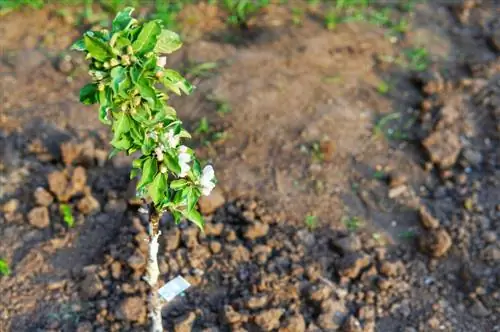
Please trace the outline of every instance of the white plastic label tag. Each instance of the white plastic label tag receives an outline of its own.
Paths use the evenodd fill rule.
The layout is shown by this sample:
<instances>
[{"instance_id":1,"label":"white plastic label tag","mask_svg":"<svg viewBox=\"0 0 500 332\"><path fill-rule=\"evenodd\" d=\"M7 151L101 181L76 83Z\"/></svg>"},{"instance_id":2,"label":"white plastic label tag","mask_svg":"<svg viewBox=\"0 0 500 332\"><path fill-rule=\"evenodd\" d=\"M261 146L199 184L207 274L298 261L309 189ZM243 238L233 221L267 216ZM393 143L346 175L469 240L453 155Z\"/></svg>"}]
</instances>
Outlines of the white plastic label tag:
<instances>
[{"instance_id":1,"label":"white plastic label tag","mask_svg":"<svg viewBox=\"0 0 500 332\"><path fill-rule=\"evenodd\" d=\"M168 301L168 302L172 300L178 295L183 292L188 288L190 287L190 286L189 282L185 280L182 276L177 276L177 277L171 280L167 283L161 288L158 291L161 297Z\"/></svg>"}]
</instances>

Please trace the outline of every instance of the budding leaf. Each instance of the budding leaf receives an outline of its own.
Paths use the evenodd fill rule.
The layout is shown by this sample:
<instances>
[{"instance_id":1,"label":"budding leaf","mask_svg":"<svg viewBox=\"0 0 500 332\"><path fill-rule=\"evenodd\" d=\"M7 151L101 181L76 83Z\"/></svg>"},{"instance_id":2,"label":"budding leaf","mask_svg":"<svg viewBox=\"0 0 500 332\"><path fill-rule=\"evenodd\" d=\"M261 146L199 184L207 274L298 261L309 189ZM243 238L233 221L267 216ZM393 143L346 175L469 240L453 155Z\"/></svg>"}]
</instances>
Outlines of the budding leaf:
<instances>
[{"instance_id":1,"label":"budding leaf","mask_svg":"<svg viewBox=\"0 0 500 332\"><path fill-rule=\"evenodd\" d=\"M134 8L130 7L126 7L116 15L116 16L112 23L112 31L115 32L125 30L129 28L133 24L134 20L131 16L131 15L134 10Z\"/></svg>"},{"instance_id":2,"label":"budding leaf","mask_svg":"<svg viewBox=\"0 0 500 332\"><path fill-rule=\"evenodd\" d=\"M99 92L96 84L86 84L80 91L80 102L87 105L93 104L97 102L98 100L98 94Z\"/></svg>"},{"instance_id":3,"label":"budding leaf","mask_svg":"<svg viewBox=\"0 0 500 332\"><path fill-rule=\"evenodd\" d=\"M87 32L84 37L84 42L86 50L90 53L92 57L101 62L109 60L113 55L110 46L101 40L94 36L94 32Z\"/></svg>"},{"instance_id":4,"label":"budding leaf","mask_svg":"<svg viewBox=\"0 0 500 332\"><path fill-rule=\"evenodd\" d=\"M179 49L183 45L178 34L172 31L165 29L163 29L158 37L157 43L154 49L155 52L161 54L169 54Z\"/></svg>"},{"instance_id":5,"label":"budding leaf","mask_svg":"<svg viewBox=\"0 0 500 332\"><path fill-rule=\"evenodd\" d=\"M136 40L133 42L132 47L135 53L139 54L144 54L153 50L157 42L158 35L161 33L161 27L157 21L150 21L152 22L145 23L142 28Z\"/></svg>"}]
</instances>

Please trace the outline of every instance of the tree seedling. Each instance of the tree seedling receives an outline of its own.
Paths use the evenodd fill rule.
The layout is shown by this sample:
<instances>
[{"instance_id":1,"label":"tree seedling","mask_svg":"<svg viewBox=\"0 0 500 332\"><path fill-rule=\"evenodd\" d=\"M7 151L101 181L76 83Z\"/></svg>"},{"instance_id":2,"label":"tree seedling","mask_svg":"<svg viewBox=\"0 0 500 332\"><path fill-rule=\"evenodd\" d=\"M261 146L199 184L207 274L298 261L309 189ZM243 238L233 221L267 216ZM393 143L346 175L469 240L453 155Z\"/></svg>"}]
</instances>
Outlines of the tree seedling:
<instances>
[{"instance_id":1,"label":"tree seedling","mask_svg":"<svg viewBox=\"0 0 500 332\"><path fill-rule=\"evenodd\" d=\"M177 224L183 219L188 219L203 230L204 220L196 206L201 195L209 195L216 183L213 167L209 164L202 169L192 149L182 144L183 140L191 137L177 116L175 109L168 104L168 93L189 94L193 89L192 85L174 70L165 68L166 55L178 50L182 44L178 34L164 28L160 20L141 22L131 16L134 9L129 7L118 13L113 21L111 30L88 31L71 48L84 52L89 64L89 73L93 80L80 90L80 101L85 104L99 104L99 119L105 124L111 127L113 137L110 143L113 148L110 157L120 152L130 155L137 152L141 155L132 162L131 178L139 176L136 191L148 208L141 211L149 215L149 249L145 280L151 287L151 295L149 300L151 323L151 331L158 332L163 330L162 326L161 305L157 290L157 282L160 274L157 261L160 218L165 213L170 213Z\"/></svg>"},{"instance_id":2,"label":"tree seedling","mask_svg":"<svg viewBox=\"0 0 500 332\"><path fill-rule=\"evenodd\" d=\"M0 275L5 276L6 276L10 275L11 271L9 266L7 262L3 259L0 259Z\"/></svg>"},{"instance_id":3,"label":"tree seedling","mask_svg":"<svg viewBox=\"0 0 500 332\"><path fill-rule=\"evenodd\" d=\"M317 228L318 223L318 219L317 216L313 215L308 215L307 217L306 215L305 221L304 221L310 232Z\"/></svg>"},{"instance_id":4,"label":"tree seedling","mask_svg":"<svg viewBox=\"0 0 500 332\"><path fill-rule=\"evenodd\" d=\"M228 23L231 25L236 26L243 30L248 30L248 22L250 18L259 12L259 11L270 4L269 0L224 0L223 5L228 13Z\"/></svg>"},{"instance_id":5,"label":"tree seedling","mask_svg":"<svg viewBox=\"0 0 500 332\"><path fill-rule=\"evenodd\" d=\"M71 206L70 206L66 204L61 204L59 208L60 212L61 215L65 224L69 227L73 227L75 222L74 219Z\"/></svg>"}]
</instances>

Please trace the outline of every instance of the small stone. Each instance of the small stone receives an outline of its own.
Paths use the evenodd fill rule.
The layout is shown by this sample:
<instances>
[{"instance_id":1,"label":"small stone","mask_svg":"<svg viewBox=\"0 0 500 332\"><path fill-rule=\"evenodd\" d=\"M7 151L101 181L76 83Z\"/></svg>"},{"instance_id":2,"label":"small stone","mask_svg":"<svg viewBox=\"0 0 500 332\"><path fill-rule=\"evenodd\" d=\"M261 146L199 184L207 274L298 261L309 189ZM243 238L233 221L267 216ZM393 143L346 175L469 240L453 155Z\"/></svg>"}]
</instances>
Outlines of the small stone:
<instances>
[{"instance_id":1,"label":"small stone","mask_svg":"<svg viewBox=\"0 0 500 332\"><path fill-rule=\"evenodd\" d=\"M196 314L193 312L188 313L188 314L176 319L174 323L175 325L174 331L177 332L191 332L193 324L196 318Z\"/></svg>"},{"instance_id":2,"label":"small stone","mask_svg":"<svg viewBox=\"0 0 500 332\"><path fill-rule=\"evenodd\" d=\"M221 243L218 241L211 241L209 245L210 246L210 250L215 254L219 253L221 250Z\"/></svg>"},{"instance_id":3,"label":"small stone","mask_svg":"<svg viewBox=\"0 0 500 332\"><path fill-rule=\"evenodd\" d=\"M56 195L59 199L64 198L66 190L68 186L68 181L67 177L65 173L61 171L54 171L48 175L48 179L49 187L50 191Z\"/></svg>"},{"instance_id":4,"label":"small stone","mask_svg":"<svg viewBox=\"0 0 500 332\"><path fill-rule=\"evenodd\" d=\"M342 331L345 332L363 332L363 329L358 319L353 316L349 316L344 323L342 327Z\"/></svg>"},{"instance_id":5,"label":"small stone","mask_svg":"<svg viewBox=\"0 0 500 332\"><path fill-rule=\"evenodd\" d=\"M122 265L119 261L115 261L111 264L110 268L111 270L111 274L114 279L120 279L122 270Z\"/></svg>"},{"instance_id":6,"label":"small stone","mask_svg":"<svg viewBox=\"0 0 500 332\"><path fill-rule=\"evenodd\" d=\"M93 327L91 322L86 321L84 322L80 322L77 327L76 332L94 332Z\"/></svg>"},{"instance_id":7,"label":"small stone","mask_svg":"<svg viewBox=\"0 0 500 332\"><path fill-rule=\"evenodd\" d=\"M476 300L473 305L469 308L469 311L473 316L478 317L486 317L490 315L491 313L491 311L485 307L483 303L481 301L477 300Z\"/></svg>"},{"instance_id":8,"label":"small stone","mask_svg":"<svg viewBox=\"0 0 500 332\"><path fill-rule=\"evenodd\" d=\"M259 309L263 307L267 304L268 300L267 294L262 296L255 296L251 297L246 300L246 307L249 309Z\"/></svg>"},{"instance_id":9,"label":"small stone","mask_svg":"<svg viewBox=\"0 0 500 332\"><path fill-rule=\"evenodd\" d=\"M99 295L99 294L103 289L103 285L99 277L96 273L90 273L85 276L85 277L80 286L81 291L80 291L82 296L85 300L89 300L94 298Z\"/></svg>"},{"instance_id":10,"label":"small stone","mask_svg":"<svg viewBox=\"0 0 500 332\"><path fill-rule=\"evenodd\" d=\"M482 250L480 255L482 260L488 262L496 262L500 261L500 250L496 244L491 244L486 247L486 248Z\"/></svg>"},{"instance_id":11,"label":"small stone","mask_svg":"<svg viewBox=\"0 0 500 332\"><path fill-rule=\"evenodd\" d=\"M72 174L71 181L71 189L70 187L71 196L78 193L83 192L86 184L87 178L86 169L80 166L79 166L74 169L74 170Z\"/></svg>"},{"instance_id":12,"label":"small stone","mask_svg":"<svg viewBox=\"0 0 500 332\"><path fill-rule=\"evenodd\" d=\"M470 149L464 149L462 155L468 163L472 166L476 166L476 167L480 166L483 160L482 154L478 151Z\"/></svg>"},{"instance_id":13,"label":"small stone","mask_svg":"<svg viewBox=\"0 0 500 332\"><path fill-rule=\"evenodd\" d=\"M73 64L71 60L71 56L69 55L65 55L59 59L58 66L59 71L64 74L69 74L74 68Z\"/></svg>"},{"instance_id":14,"label":"small stone","mask_svg":"<svg viewBox=\"0 0 500 332\"><path fill-rule=\"evenodd\" d=\"M487 231L482 235L483 241L484 241L489 244L491 243L495 243L497 240L497 236L495 232L491 231Z\"/></svg>"},{"instance_id":15,"label":"small stone","mask_svg":"<svg viewBox=\"0 0 500 332\"><path fill-rule=\"evenodd\" d=\"M496 52L500 52L500 32L498 29L494 29L493 33L492 34L489 38L489 44L493 47Z\"/></svg>"},{"instance_id":16,"label":"small stone","mask_svg":"<svg viewBox=\"0 0 500 332\"><path fill-rule=\"evenodd\" d=\"M53 196L45 189L41 187L39 187L35 190L34 195L35 201L37 205L48 207L53 201Z\"/></svg>"},{"instance_id":17,"label":"small stone","mask_svg":"<svg viewBox=\"0 0 500 332\"><path fill-rule=\"evenodd\" d=\"M201 196L198 202L200 208L200 212L205 215L213 213L214 211L220 207L225 204L225 198L221 190L217 187L209 194L211 195L207 196Z\"/></svg>"},{"instance_id":18,"label":"small stone","mask_svg":"<svg viewBox=\"0 0 500 332\"><path fill-rule=\"evenodd\" d=\"M425 206L420 206L419 210L420 218L422 224L425 228L430 229L435 229L439 228L440 224L439 220L431 215L431 214L427 209Z\"/></svg>"},{"instance_id":19,"label":"small stone","mask_svg":"<svg viewBox=\"0 0 500 332\"><path fill-rule=\"evenodd\" d=\"M220 236L224 228L224 224L222 223L214 223L216 224L211 223L207 223L205 226L205 232L206 236Z\"/></svg>"},{"instance_id":20,"label":"small stone","mask_svg":"<svg viewBox=\"0 0 500 332\"><path fill-rule=\"evenodd\" d=\"M432 162L439 165L443 169L447 169L454 165L462 148L462 145L457 134L450 130L439 130L434 132L421 142L425 148L426 148Z\"/></svg>"},{"instance_id":21,"label":"small stone","mask_svg":"<svg viewBox=\"0 0 500 332\"><path fill-rule=\"evenodd\" d=\"M10 200L3 204L1 208L1 211L6 214L11 214L17 211L17 210L19 206L19 200L15 199L10 199Z\"/></svg>"},{"instance_id":22,"label":"small stone","mask_svg":"<svg viewBox=\"0 0 500 332\"><path fill-rule=\"evenodd\" d=\"M304 319L302 315L298 314L297 314L288 318L283 328L280 329L279 332L305 332L306 330L306 324Z\"/></svg>"},{"instance_id":23,"label":"small stone","mask_svg":"<svg viewBox=\"0 0 500 332\"><path fill-rule=\"evenodd\" d=\"M444 229L439 229L439 230L424 234L420 238L420 245L422 249L428 253L433 257L440 257L446 254L446 253L450 248L452 244L451 238L448 232Z\"/></svg>"},{"instance_id":24,"label":"small stone","mask_svg":"<svg viewBox=\"0 0 500 332\"><path fill-rule=\"evenodd\" d=\"M271 309L260 313L254 317L254 321L256 325L260 327L264 331L271 331L280 327L280 319L284 312L284 309Z\"/></svg>"},{"instance_id":25,"label":"small stone","mask_svg":"<svg viewBox=\"0 0 500 332\"><path fill-rule=\"evenodd\" d=\"M269 225L264 223L258 222L256 222L249 226L245 232L244 237L251 240L254 240L258 238L266 236L269 230Z\"/></svg>"},{"instance_id":26,"label":"small stone","mask_svg":"<svg viewBox=\"0 0 500 332\"><path fill-rule=\"evenodd\" d=\"M342 253L355 252L361 250L362 246L360 238L356 235L354 234L350 234L349 236L337 239L333 241L333 245L341 249Z\"/></svg>"},{"instance_id":27,"label":"small stone","mask_svg":"<svg viewBox=\"0 0 500 332\"><path fill-rule=\"evenodd\" d=\"M403 174L399 172L394 172L390 174L389 181L389 186L392 188L396 188L405 185L407 182L407 177Z\"/></svg>"},{"instance_id":28,"label":"small stone","mask_svg":"<svg viewBox=\"0 0 500 332\"><path fill-rule=\"evenodd\" d=\"M323 312L318 316L317 321L318 325L322 328L328 331L334 331L338 329L341 325L347 313L347 309L342 301L336 301L329 299L323 302L321 307Z\"/></svg>"},{"instance_id":29,"label":"small stone","mask_svg":"<svg viewBox=\"0 0 500 332\"><path fill-rule=\"evenodd\" d=\"M226 321L230 324L234 324L242 322L243 319L241 314L235 311L233 307L229 305L225 305L227 306L224 306L224 317Z\"/></svg>"},{"instance_id":30,"label":"small stone","mask_svg":"<svg viewBox=\"0 0 500 332\"><path fill-rule=\"evenodd\" d=\"M402 185L401 186L390 188L388 193L388 197L392 199L396 198L402 195L407 192L407 187L408 186Z\"/></svg>"},{"instance_id":31,"label":"small stone","mask_svg":"<svg viewBox=\"0 0 500 332\"><path fill-rule=\"evenodd\" d=\"M167 231L164 236L165 243L166 249L167 251L171 251L175 250L179 247L181 238L181 231L176 227Z\"/></svg>"},{"instance_id":32,"label":"small stone","mask_svg":"<svg viewBox=\"0 0 500 332\"><path fill-rule=\"evenodd\" d=\"M331 288L323 285L316 288L313 288L310 293L310 299L313 301L317 302L321 302L327 299L331 296Z\"/></svg>"},{"instance_id":33,"label":"small stone","mask_svg":"<svg viewBox=\"0 0 500 332\"><path fill-rule=\"evenodd\" d=\"M78 201L77 205L77 209L82 213L85 215L91 215L96 213L100 211L100 204L98 200L96 199L91 195L87 195Z\"/></svg>"},{"instance_id":34,"label":"small stone","mask_svg":"<svg viewBox=\"0 0 500 332\"><path fill-rule=\"evenodd\" d=\"M370 264L370 258L368 255L357 253L352 253L344 256L340 262L338 272L341 277L346 277L352 279L357 277L362 269L366 267Z\"/></svg>"},{"instance_id":35,"label":"small stone","mask_svg":"<svg viewBox=\"0 0 500 332\"><path fill-rule=\"evenodd\" d=\"M50 221L49 212L47 208L48 207L36 207L31 210L28 215L28 219L30 224L38 228L45 228L49 226L50 225Z\"/></svg>"},{"instance_id":36,"label":"small stone","mask_svg":"<svg viewBox=\"0 0 500 332\"><path fill-rule=\"evenodd\" d=\"M402 262L400 261L392 262L386 261L381 264L380 269L380 273L388 277L396 277L404 273L405 268Z\"/></svg>"},{"instance_id":37,"label":"small stone","mask_svg":"<svg viewBox=\"0 0 500 332\"><path fill-rule=\"evenodd\" d=\"M195 247L198 243L198 229L194 227L188 227L182 231L182 241L187 248L191 248Z\"/></svg>"},{"instance_id":38,"label":"small stone","mask_svg":"<svg viewBox=\"0 0 500 332\"><path fill-rule=\"evenodd\" d=\"M127 209L127 203L125 200L119 199L112 199L107 202L104 208L104 211L108 213L124 213Z\"/></svg>"},{"instance_id":39,"label":"small stone","mask_svg":"<svg viewBox=\"0 0 500 332\"><path fill-rule=\"evenodd\" d=\"M146 263L146 259L142 254L140 251L136 251L133 255L128 258L127 263L134 271L142 271L144 268Z\"/></svg>"},{"instance_id":40,"label":"small stone","mask_svg":"<svg viewBox=\"0 0 500 332\"><path fill-rule=\"evenodd\" d=\"M136 322L144 322L146 319L146 310L147 306L143 299L139 295L134 297L129 297L123 300L119 305L116 312L116 318L127 321Z\"/></svg>"}]
</instances>

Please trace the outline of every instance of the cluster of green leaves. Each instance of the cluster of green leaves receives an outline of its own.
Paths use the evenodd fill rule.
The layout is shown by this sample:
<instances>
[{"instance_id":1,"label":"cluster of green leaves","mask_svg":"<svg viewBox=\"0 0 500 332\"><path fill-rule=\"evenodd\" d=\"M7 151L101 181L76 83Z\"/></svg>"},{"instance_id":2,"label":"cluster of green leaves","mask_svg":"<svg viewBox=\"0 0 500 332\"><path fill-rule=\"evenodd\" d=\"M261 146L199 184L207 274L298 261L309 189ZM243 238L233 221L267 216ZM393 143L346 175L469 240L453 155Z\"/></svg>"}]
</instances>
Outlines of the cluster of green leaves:
<instances>
[{"instance_id":1,"label":"cluster of green leaves","mask_svg":"<svg viewBox=\"0 0 500 332\"><path fill-rule=\"evenodd\" d=\"M165 69L161 62L163 54L169 54L180 48L182 44L177 34L164 28L160 20L155 20L143 23L132 17L133 8L129 7L118 13L113 21L111 30L89 31L84 34L83 38L75 43L72 48L84 52L89 62L89 73L94 81L81 88L80 99L84 104L99 104L99 117L102 122L112 127L113 135L111 143L114 149L110 156L122 151L129 155L139 150L143 155L133 161L131 178L141 175L137 185L138 196L152 200L155 209L161 212L170 211L177 223L184 217L203 227L203 218L195 207L203 189L203 180L201 167L192 150L179 144L181 139L190 138L190 134L185 130L174 109L168 105L168 93L172 92L178 95L191 93L193 86L177 72L171 69Z\"/></svg>"},{"instance_id":2,"label":"cluster of green leaves","mask_svg":"<svg viewBox=\"0 0 500 332\"><path fill-rule=\"evenodd\" d=\"M0 259L0 275L4 275L5 276L10 275L11 271L8 264L4 259Z\"/></svg>"},{"instance_id":3,"label":"cluster of green leaves","mask_svg":"<svg viewBox=\"0 0 500 332\"><path fill-rule=\"evenodd\" d=\"M228 20L229 24L243 28L246 28L248 23L249 19L263 8L269 5L270 1L268 0L223 0L223 7L229 13Z\"/></svg>"}]
</instances>

